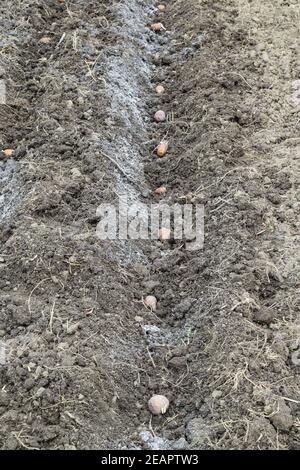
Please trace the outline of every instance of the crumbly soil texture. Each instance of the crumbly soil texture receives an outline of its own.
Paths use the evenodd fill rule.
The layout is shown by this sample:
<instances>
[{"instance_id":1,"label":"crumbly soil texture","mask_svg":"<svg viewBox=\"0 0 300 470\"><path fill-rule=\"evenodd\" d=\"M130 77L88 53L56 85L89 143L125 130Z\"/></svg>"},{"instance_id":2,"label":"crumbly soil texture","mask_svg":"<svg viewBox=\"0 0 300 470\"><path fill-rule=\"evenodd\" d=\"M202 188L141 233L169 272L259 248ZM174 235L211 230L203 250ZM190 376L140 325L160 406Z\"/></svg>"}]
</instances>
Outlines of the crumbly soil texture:
<instances>
[{"instance_id":1,"label":"crumbly soil texture","mask_svg":"<svg viewBox=\"0 0 300 470\"><path fill-rule=\"evenodd\" d=\"M0 148L0 448L7 449L300 449L299 202L300 112L300 0L164 0L165 11L159 12L155 0L1 0L0 13ZM205 240L203 250L190 251L185 240L100 240L96 233L101 203L116 204L124 194L130 202L204 205L205 211ZM146 404L153 394L164 394L171 402L166 414L152 417ZM169 141L168 155L157 159L155 148L163 138ZM156 311L146 308L142 299L153 294L158 302ZM152 119L158 108L167 112L167 121L158 124ZM150 24L162 22L161 31L151 31ZM165 185L167 192L159 197L154 190ZM154 91L159 83L166 89L161 96Z\"/></svg>"}]
</instances>

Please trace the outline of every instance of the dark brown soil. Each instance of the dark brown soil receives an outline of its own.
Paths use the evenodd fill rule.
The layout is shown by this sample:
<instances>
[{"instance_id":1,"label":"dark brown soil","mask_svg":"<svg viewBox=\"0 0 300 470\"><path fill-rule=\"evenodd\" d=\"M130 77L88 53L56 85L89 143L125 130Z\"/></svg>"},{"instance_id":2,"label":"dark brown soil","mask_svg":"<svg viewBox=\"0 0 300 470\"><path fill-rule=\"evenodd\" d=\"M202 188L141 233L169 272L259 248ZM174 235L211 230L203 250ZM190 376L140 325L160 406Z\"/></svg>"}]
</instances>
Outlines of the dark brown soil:
<instances>
[{"instance_id":1,"label":"dark brown soil","mask_svg":"<svg viewBox=\"0 0 300 470\"><path fill-rule=\"evenodd\" d=\"M7 105L0 105L1 147L15 149L12 160L0 155L0 338L6 346L6 363L0 367L0 445L2 449L105 449L109 448L290 449L300 448L300 385L299 258L300 52L299 0L263 2L256 0L166 0L166 13L158 14L153 0L105 1L3 0L0 9L0 76L7 84ZM117 202L120 193L151 203L154 189L161 185L167 186L166 201L199 203L205 205L205 243L203 251L189 252L183 243L100 241L96 236L96 209L101 202ZM172 404L164 417L150 417L146 402L154 392L166 395ZM170 142L170 152L158 161L152 150L166 134ZM144 308L142 297L153 293L159 301L156 315ZM169 114L167 123L153 124L152 114L161 107ZM156 35L147 27L155 21L162 21L166 29ZM164 85L167 93L158 98L153 91L158 82Z\"/></svg>"}]
</instances>

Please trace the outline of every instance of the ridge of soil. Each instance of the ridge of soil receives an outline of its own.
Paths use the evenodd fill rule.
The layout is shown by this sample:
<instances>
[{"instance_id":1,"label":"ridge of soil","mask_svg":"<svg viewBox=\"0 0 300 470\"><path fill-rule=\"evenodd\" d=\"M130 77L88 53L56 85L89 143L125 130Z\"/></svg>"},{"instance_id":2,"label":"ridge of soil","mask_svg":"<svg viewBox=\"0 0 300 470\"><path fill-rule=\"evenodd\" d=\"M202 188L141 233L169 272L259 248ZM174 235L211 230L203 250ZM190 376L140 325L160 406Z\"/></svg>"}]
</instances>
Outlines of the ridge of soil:
<instances>
[{"instance_id":1,"label":"ridge of soil","mask_svg":"<svg viewBox=\"0 0 300 470\"><path fill-rule=\"evenodd\" d=\"M154 1L98 2L18 1L2 1L0 33L11 31L2 40L1 73L9 89L7 106L0 105L1 147L15 149L13 160L0 159L0 188L5 198L0 199L0 337L7 346L7 363L0 367L0 444L3 449L181 448L212 449L299 449L300 430L299 387L299 196L300 112L299 2L240 0L166 1L166 14L157 14ZM102 242L96 238L96 209L101 202L117 203L119 194L127 193L131 201L154 202L153 190L162 184L168 188L164 201L205 205L205 244L202 252L186 251L184 242L162 243L155 241ZM154 392L168 396L171 404L167 415L151 418L146 403ZM167 157L158 160L154 154L155 145L166 136L171 144ZM153 293L159 301L156 314L144 308L142 297ZM168 112L168 121L158 126L151 119L158 107ZM166 30L156 35L148 27L153 21L162 21ZM162 97L155 96L154 89L161 82L167 90ZM47 45L39 41L44 36L52 38Z\"/></svg>"}]
</instances>

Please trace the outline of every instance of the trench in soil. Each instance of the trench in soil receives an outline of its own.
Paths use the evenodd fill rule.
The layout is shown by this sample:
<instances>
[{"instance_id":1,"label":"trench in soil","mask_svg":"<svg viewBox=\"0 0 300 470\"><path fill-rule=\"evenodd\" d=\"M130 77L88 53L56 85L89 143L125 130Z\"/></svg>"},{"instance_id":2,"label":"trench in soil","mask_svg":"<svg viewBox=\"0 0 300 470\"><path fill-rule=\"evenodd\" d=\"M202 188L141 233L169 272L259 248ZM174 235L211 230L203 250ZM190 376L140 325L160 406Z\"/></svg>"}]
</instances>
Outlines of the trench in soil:
<instances>
[{"instance_id":1,"label":"trench in soil","mask_svg":"<svg viewBox=\"0 0 300 470\"><path fill-rule=\"evenodd\" d=\"M104 141L99 134L99 150L101 155L117 166L115 170L116 178L115 192L121 200L125 195L129 206L138 202L146 204L158 203L158 199L153 196L153 182L146 179L144 172L144 165L149 159L156 160L155 149L160 141L165 140L169 131L168 126L161 130L153 118L155 111L163 106L160 99L155 96L155 86L159 83L165 83L166 70L160 71L158 83L155 73L158 67L156 58L168 53L167 38L162 38L150 30L149 25L154 21L163 20L163 15L158 15L153 1L143 2L131 0L123 4L119 4L116 9L116 23L123 25L118 31L118 36L121 41L118 47L112 45L113 53L111 57L107 50L108 56L104 62L106 88L110 101L110 118L112 123L118 122L117 132L108 141ZM164 367L156 363L157 351L164 350L189 341L189 329L169 324L161 320L153 311L150 315L151 321L140 325L145 340L135 344L133 350L138 350L143 359L142 364L135 364L142 368L147 382L152 386L152 382L161 384L161 393L167 390L168 398L172 398L172 386L167 380L164 384ZM152 250L151 241L140 241L128 240L117 242L109 252L109 257L125 267L134 265L137 271L148 269L147 280L140 286L144 297L148 294L154 294L156 282L151 279L151 258L149 254ZM149 449L179 449L185 447L185 440L168 439L160 436L159 429L153 430L150 416L149 423L140 426L137 436ZM169 243L159 246L159 254L163 258L173 251ZM169 316L166 308L164 316ZM157 252L157 241L154 246ZM139 401L136 406L141 406Z\"/></svg>"}]
</instances>

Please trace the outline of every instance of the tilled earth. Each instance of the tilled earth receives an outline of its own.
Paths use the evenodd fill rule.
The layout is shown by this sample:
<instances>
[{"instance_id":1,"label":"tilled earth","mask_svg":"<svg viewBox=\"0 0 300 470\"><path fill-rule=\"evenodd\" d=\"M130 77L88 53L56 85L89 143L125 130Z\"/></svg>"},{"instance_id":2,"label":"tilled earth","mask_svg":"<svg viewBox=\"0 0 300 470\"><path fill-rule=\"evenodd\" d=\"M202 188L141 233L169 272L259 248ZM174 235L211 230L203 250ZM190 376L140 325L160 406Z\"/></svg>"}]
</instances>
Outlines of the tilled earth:
<instances>
[{"instance_id":1,"label":"tilled earth","mask_svg":"<svg viewBox=\"0 0 300 470\"><path fill-rule=\"evenodd\" d=\"M14 149L12 156L0 154L0 338L6 350L6 360L0 367L0 445L2 449L92 449L125 448L180 449L300 449L299 197L300 115L300 1L218 0L165 0L166 12L159 13L154 0L69 0L2 0L0 27L0 80L6 84L6 104L0 104L1 149ZM188 251L184 241L101 241L96 237L97 207L102 203L118 203L118 196L126 194L131 201L158 202L154 190L163 184L167 189L163 201L205 205L205 243L202 251ZM153 393L165 394L171 401L167 415L151 417L146 404ZM170 145L167 157L156 159L155 145L167 136ZM148 293L157 296L158 308L154 314L142 302ZM155 110L164 109L169 117L164 124L153 123ZM165 28L156 34L148 25L161 20ZM157 83L166 87L162 97L154 93Z\"/></svg>"}]
</instances>

